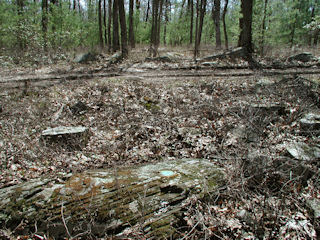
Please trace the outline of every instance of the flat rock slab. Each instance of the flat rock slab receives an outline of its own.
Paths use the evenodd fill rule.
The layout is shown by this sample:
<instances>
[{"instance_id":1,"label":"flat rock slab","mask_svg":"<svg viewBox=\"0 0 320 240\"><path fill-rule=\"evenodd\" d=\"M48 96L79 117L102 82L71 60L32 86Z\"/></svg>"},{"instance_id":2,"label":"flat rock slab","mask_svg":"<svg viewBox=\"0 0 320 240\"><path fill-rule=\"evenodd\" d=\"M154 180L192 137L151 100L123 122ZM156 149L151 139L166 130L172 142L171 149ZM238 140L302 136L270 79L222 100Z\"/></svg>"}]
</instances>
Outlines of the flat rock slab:
<instances>
[{"instance_id":1,"label":"flat rock slab","mask_svg":"<svg viewBox=\"0 0 320 240\"><path fill-rule=\"evenodd\" d=\"M61 126L59 127L53 128L49 128L43 131L42 132L41 137L43 141L47 144L52 145L60 145L65 147L69 149L78 149L83 147L87 144L89 135L89 131L88 128L82 126L72 127Z\"/></svg>"},{"instance_id":2,"label":"flat rock slab","mask_svg":"<svg viewBox=\"0 0 320 240\"><path fill-rule=\"evenodd\" d=\"M318 199L310 199L306 201L307 206L310 210L313 215L313 217L319 219L320 217L320 200Z\"/></svg>"},{"instance_id":3,"label":"flat rock slab","mask_svg":"<svg viewBox=\"0 0 320 240\"><path fill-rule=\"evenodd\" d=\"M288 61L292 61L294 60L296 61L307 62L315 60L315 58L312 54L308 52L303 52L305 53L301 53L294 55L293 55L288 58Z\"/></svg>"},{"instance_id":4,"label":"flat rock slab","mask_svg":"<svg viewBox=\"0 0 320 240\"><path fill-rule=\"evenodd\" d=\"M310 135L318 135L320 132L320 114L318 113L307 113L300 121L300 126L302 131Z\"/></svg>"},{"instance_id":5,"label":"flat rock slab","mask_svg":"<svg viewBox=\"0 0 320 240\"><path fill-rule=\"evenodd\" d=\"M129 168L89 171L73 175L64 180L57 181L50 179L43 179L5 188L0 190L0 225L12 230L22 223L26 223L19 234L27 234L33 232L43 233L52 238L60 239L81 234L85 237L87 232L96 237L116 236L125 237L125 233L130 233L135 226L139 226L139 228L147 239L160 239L175 238L178 234L178 229L183 221L183 212L184 202L192 195L202 196L214 191L223 183L224 175L214 164L206 160L196 159L184 159L175 161L168 161L155 164Z\"/></svg>"},{"instance_id":6,"label":"flat rock slab","mask_svg":"<svg viewBox=\"0 0 320 240\"><path fill-rule=\"evenodd\" d=\"M289 144L286 148L289 154L293 157L299 160L310 161L315 160L320 158L320 148L314 146L310 146L305 143L301 142L296 142Z\"/></svg>"}]
</instances>

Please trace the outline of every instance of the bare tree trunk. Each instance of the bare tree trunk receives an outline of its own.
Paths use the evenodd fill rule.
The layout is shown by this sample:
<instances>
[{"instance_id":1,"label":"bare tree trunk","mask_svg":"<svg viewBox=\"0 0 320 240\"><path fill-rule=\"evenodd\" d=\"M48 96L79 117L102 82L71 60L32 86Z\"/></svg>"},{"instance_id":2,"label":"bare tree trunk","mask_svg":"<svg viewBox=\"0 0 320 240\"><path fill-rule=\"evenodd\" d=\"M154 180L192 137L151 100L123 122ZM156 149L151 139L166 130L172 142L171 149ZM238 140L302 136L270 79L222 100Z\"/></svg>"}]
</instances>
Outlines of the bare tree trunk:
<instances>
[{"instance_id":1,"label":"bare tree trunk","mask_svg":"<svg viewBox=\"0 0 320 240\"><path fill-rule=\"evenodd\" d=\"M215 35L216 41L216 47L217 49L221 49L221 40L220 23L220 15L221 1L219 0L214 0L214 5L212 10L213 14L212 15L215 26L215 30L216 36Z\"/></svg>"},{"instance_id":2,"label":"bare tree trunk","mask_svg":"<svg viewBox=\"0 0 320 240\"><path fill-rule=\"evenodd\" d=\"M228 0L225 0L225 3L223 13L223 26L224 32L225 42L225 46L227 50L228 48L228 36L227 31L225 18L226 16L228 5Z\"/></svg>"},{"instance_id":3,"label":"bare tree trunk","mask_svg":"<svg viewBox=\"0 0 320 240\"><path fill-rule=\"evenodd\" d=\"M103 36L102 21L102 9L101 11L102 5L101 7L102 3L102 0L98 0L98 16L99 32L99 37L100 47L102 48L104 47Z\"/></svg>"},{"instance_id":4,"label":"bare tree trunk","mask_svg":"<svg viewBox=\"0 0 320 240\"><path fill-rule=\"evenodd\" d=\"M160 3L164 2L162 1L164 0L153 0L152 3L152 24L151 33L150 50L149 48L150 54L154 57L156 57L159 40L158 40L160 32L160 24L159 19L160 21L160 17L159 8L161 11Z\"/></svg>"},{"instance_id":5,"label":"bare tree trunk","mask_svg":"<svg viewBox=\"0 0 320 240\"><path fill-rule=\"evenodd\" d=\"M240 26L239 47L242 47L243 51L244 58L249 64L250 68L256 69L257 68L261 68L261 65L251 56L254 51L252 43L252 20L253 4L253 0L241 0L241 12L243 16L239 21Z\"/></svg>"},{"instance_id":6,"label":"bare tree trunk","mask_svg":"<svg viewBox=\"0 0 320 240\"><path fill-rule=\"evenodd\" d=\"M166 36L167 28L167 24L169 20L169 8L170 0L165 0L165 22L164 26L163 41L164 45L166 45Z\"/></svg>"},{"instance_id":7,"label":"bare tree trunk","mask_svg":"<svg viewBox=\"0 0 320 240\"><path fill-rule=\"evenodd\" d=\"M191 45L193 41L193 29L194 13L194 4L193 0L190 0L190 11L191 9L190 14L191 14L190 21L190 43L189 41L190 45Z\"/></svg>"},{"instance_id":8,"label":"bare tree trunk","mask_svg":"<svg viewBox=\"0 0 320 240\"><path fill-rule=\"evenodd\" d=\"M261 36L260 45L260 53L263 57L264 53L264 39L265 37L266 23L267 10L268 4L268 0L265 0L264 9L264 14L262 22Z\"/></svg>"},{"instance_id":9,"label":"bare tree trunk","mask_svg":"<svg viewBox=\"0 0 320 240\"><path fill-rule=\"evenodd\" d=\"M190 17L190 24L189 39L189 43L191 46L193 39L193 0L188 0L187 11L187 16Z\"/></svg>"},{"instance_id":10,"label":"bare tree trunk","mask_svg":"<svg viewBox=\"0 0 320 240\"><path fill-rule=\"evenodd\" d=\"M104 37L105 45L108 46L109 44L107 34L107 11L106 0L103 0L103 14L104 12L103 17L104 33Z\"/></svg>"},{"instance_id":11,"label":"bare tree trunk","mask_svg":"<svg viewBox=\"0 0 320 240\"><path fill-rule=\"evenodd\" d=\"M147 8L146 13L145 23L146 21L147 23L149 19L150 5L150 0L148 0Z\"/></svg>"},{"instance_id":12,"label":"bare tree trunk","mask_svg":"<svg viewBox=\"0 0 320 240\"><path fill-rule=\"evenodd\" d=\"M159 2L160 6L159 7L158 6L159 10L157 21L158 22L157 25L157 30L156 35L157 33L156 42L156 48L157 50L160 44L160 37L161 21L162 13L163 5L163 1L165 0L160 0L160 4Z\"/></svg>"},{"instance_id":13,"label":"bare tree trunk","mask_svg":"<svg viewBox=\"0 0 320 240\"><path fill-rule=\"evenodd\" d=\"M292 48L294 44L294 41L296 26L298 14L296 12L295 19L295 20L292 26L291 32L290 35L290 48Z\"/></svg>"},{"instance_id":14,"label":"bare tree trunk","mask_svg":"<svg viewBox=\"0 0 320 240\"><path fill-rule=\"evenodd\" d=\"M206 11L206 7L207 1L205 0L201 0L200 5L199 4L199 0L197 0L197 19L195 44L194 59L199 55L199 48L201 40L202 32L204 17Z\"/></svg>"},{"instance_id":15,"label":"bare tree trunk","mask_svg":"<svg viewBox=\"0 0 320 240\"><path fill-rule=\"evenodd\" d=\"M202 33L204 18L206 11L207 0L201 0L200 16L199 28L198 35L199 33L199 37L198 39L199 43L198 44L200 45Z\"/></svg>"},{"instance_id":16,"label":"bare tree trunk","mask_svg":"<svg viewBox=\"0 0 320 240\"><path fill-rule=\"evenodd\" d=\"M108 0L108 25L107 29L108 35L108 52L111 52L112 47L112 43L111 28L112 11L112 0Z\"/></svg>"},{"instance_id":17,"label":"bare tree trunk","mask_svg":"<svg viewBox=\"0 0 320 240\"><path fill-rule=\"evenodd\" d=\"M114 53L120 49L119 36L119 20L118 3L119 2L118 0L114 0L113 3L113 45L112 47Z\"/></svg>"},{"instance_id":18,"label":"bare tree trunk","mask_svg":"<svg viewBox=\"0 0 320 240\"><path fill-rule=\"evenodd\" d=\"M47 51L47 39L48 23L48 0L42 0L42 18L41 22L42 26L42 31L44 43L44 50Z\"/></svg>"},{"instance_id":19,"label":"bare tree trunk","mask_svg":"<svg viewBox=\"0 0 320 240\"><path fill-rule=\"evenodd\" d=\"M241 12L243 16L239 20L240 29L240 33L238 45L241 47L245 48L246 52L250 54L253 52L252 39L252 16L253 4L253 0L241 0Z\"/></svg>"},{"instance_id":20,"label":"bare tree trunk","mask_svg":"<svg viewBox=\"0 0 320 240\"><path fill-rule=\"evenodd\" d=\"M198 47L199 49L198 41L198 37L199 33L198 35L199 27L199 1L201 0L197 0L196 3L196 18L195 35L195 42L194 55L194 59L195 61L198 55L198 50L199 52Z\"/></svg>"},{"instance_id":21,"label":"bare tree trunk","mask_svg":"<svg viewBox=\"0 0 320 240\"><path fill-rule=\"evenodd\" d=\"M122 58L126 58L128 55L128 46L127 35L126 20L124 4L124 0L118 0L119 17L121 29L121 46Z\"/></svg>"},{"instance_id":22,"label":"bare tree trunk","mask_svg":"<svg viewBox=\"0 0 320 240\"><path fill-rule=\"evenodd\" d=\"M130 0L129 5L129 38L130 46L131 48L135 48L135 40L134 33L133 18L134 4L134 0Z\"/></svg>"}]
</instances>

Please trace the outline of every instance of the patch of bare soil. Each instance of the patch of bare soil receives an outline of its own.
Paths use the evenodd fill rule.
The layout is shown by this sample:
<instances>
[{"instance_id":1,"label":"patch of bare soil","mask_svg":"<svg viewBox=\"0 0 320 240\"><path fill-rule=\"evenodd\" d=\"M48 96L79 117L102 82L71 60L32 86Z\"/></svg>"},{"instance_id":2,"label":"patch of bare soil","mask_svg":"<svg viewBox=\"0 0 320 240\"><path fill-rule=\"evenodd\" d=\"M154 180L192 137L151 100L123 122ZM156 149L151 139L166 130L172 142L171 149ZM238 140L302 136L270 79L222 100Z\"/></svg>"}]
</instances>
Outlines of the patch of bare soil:
<instances>
[{"instance_id":1,"label":"patch of bare soil","mask_svg":"<svg viewBox=\"0 0 320 240\"><path fill-rule=\"evenodd\" d=\"M74 64L63 66L65 70L49 69L31 73L2 76L0 95L0 151L1 165L0 188L43 176L62 177L66 174L92 169L157 162L166 159L191 158L205 158L216 163L226 171L228 177L226 186L204 199L191 199L186 208L184 229L181 233L182 239L201 238L226 239L315 239L319 233L319 222L307 206L307 198L320 199L318 159L310 161L297 160L287 155L286 144L293 142L302 142L312 145L320 145L319 136L302 134L299 121L306 112L319 112L319 90L316 82L320 80L317 64L307 69L295 68L281 71L273 69L257 71L248 70L246 63L222 61L207 65L193 62L185 56L177 54L174 61L133 61L110 67ZM84 126L90 129L90 137L87 145L81 149L71 149L66 144L48 145L40 138L44 129L59 126ZM74 106L79 102L86 106L82 111L75 110Z\"/></svg>"}]
</instances>

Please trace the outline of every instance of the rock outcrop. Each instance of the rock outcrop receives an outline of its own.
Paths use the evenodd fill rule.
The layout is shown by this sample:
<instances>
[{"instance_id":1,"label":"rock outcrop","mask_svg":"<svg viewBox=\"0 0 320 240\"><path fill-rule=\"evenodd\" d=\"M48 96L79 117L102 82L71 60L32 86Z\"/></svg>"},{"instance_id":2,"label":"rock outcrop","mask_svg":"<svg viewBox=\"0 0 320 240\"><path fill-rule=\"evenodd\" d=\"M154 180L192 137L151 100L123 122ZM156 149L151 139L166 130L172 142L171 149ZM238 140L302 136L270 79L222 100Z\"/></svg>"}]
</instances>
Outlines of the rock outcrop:
<instances>
[{"instance_id":1,"label":"rock outcrop","mask_svg":"<svg viewBox=\"0 0 320 240\"><path fill-rule=\"evenodd\" d=\"M138 228L146 239L166 239L177 236L179 227L183 224L183 214L184 202L192 195L202 196L214 191L223 181L223 173L212 163L206 160L196 159L185 159L183 160L171 161L131 168L88 171L56 180L50 179L43 179L5 188L0 190L0 225L12 230L16 229L17 234L41 233L56 239L69 238L77 236L93 236L97 237L118 236L123 237ZM23 227L17 230L17 226L23 223Z\"/></svg>"}]
</instances>

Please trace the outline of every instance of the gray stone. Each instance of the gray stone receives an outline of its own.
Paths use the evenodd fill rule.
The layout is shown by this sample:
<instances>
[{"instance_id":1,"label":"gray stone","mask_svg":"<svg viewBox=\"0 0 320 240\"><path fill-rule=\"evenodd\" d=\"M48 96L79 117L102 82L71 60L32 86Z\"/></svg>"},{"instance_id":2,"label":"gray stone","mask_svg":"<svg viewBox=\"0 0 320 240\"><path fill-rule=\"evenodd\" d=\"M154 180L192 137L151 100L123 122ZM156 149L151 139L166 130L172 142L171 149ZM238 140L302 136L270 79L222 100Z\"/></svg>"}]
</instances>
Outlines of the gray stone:
<instances>
[{"instance_id":1,"label":"gray stone","mask_svg":"<svg viewBox=\"0 0 320 240\"><path fill-rule=\"evenodd\" d=\"M315 146L310 146L305 143L301 142L292 142L294 143L290 143L286 148L289 154L293 157L299 160L310 161L320 158L320 148L319 148Z\"/></svg>"},{"instance_id":2,"label":"gray stone","mask_svg":"<svg viewBox=\"0 0 320 240\"><path fill-rule=\"evenodd\" d=\"M69 127L61 126L59 127L53 128L49 128L43 131L42 132L41 138L46 144L63 146L63 148L67 148L70 150L83 148L87 143L89 138L89 132L88 128L82 126L74 127Z\"/></svg>"},{"instance_id":3,"label":"gray stone","mask_svg":"<svg viewBox=\"0 0 320 240\"><path fill-rule=\"evenodd\" d=\"M320 131L320 114L318 113L307 113L300 121L300 126L302 131L304 131L304 132L312 135L313 134L318 134Z\"/></svg>"},{"instance_id":4,"label":"gray stone","mask_svg":"<svg viewBox=\"0 0 320 240\"><path fill-rule=\"evenodd\" d=\"M316 218L320 218L320 200L318 199L310 199L306 201L307 206L311 211L315 219Z\"/></svg>"},{"instance_id":5,"label":"gray stone","mask_svg":"<svg viewBox=\"0 0 320 240\"><path fill-rule=\"evenodd\" d=\"M309 62L315 60L315 58L312 54L308 52L303 52L305 53L301 53L294 55L290 56L288 59L288 61L292 61L295 60L293 61Z\"/></svg>"},{"instance_id":6,"label":"gray stone","mask_svg":"<svg viewBox=\"0 0 320 240\"><path fill-rule=\"evenodd\" d=\"M241 58L245 57L245 49L241 47L236 48L231 50L229 50L221 54L218 54L210 56L204 57L202 60L201 58L202 63L204 61L211 61L219 59L231 58L232 59Z\"/></svg>"},{"instance_id":7,"label":"gray stone","mask_svg":"<svg viewBox=\"0 0 320 240\"><path fill-rule=\"evenodd\" d=\"M88 63L90 61L95 61L96 59L96 54L89 52L86 53L78 54L73 61L77 63Z\"/></svg>"},{"instance_id":8,"label":"gray stone","mask_svg":"<svg viewBox=\"0 0 320 240\"><path fill-rule=\"evenodd\" d=\"M122 59L122 54L121 52L117 52L111 56L108 60L111 64L115 64L120 62Z\"/></svg>"},{"instance_id":9,"label":"gray stone","mask_svg":"<svg viewBox=\"0 0 320 240\"><path fill-rule=\"evenodd\" d=\"M276 113L278 115L284 115L286 111L286 108L284 104L275 102L276 103L262 104L251 104L250 107L256 110L267 113Z\"/></svg>"},{"instance_id":10,"label":"gray stone","mask_svg":"<svg viewBox=\"0 0 320 240\"><path fill-rule=\"evenodd\" d=\"M177 239L180 231L174 227L183 220L183 206L190 196L202 197L213 192L224 183L224 173L212 163L203 159L184 159L173 161L167 161L154 164L128 168L93 170L75 174L58 183L53 180L37 180L6 188L0 189L0 225L12 230L16 228L20 222L25 222L24 229L25 233L33 232L35 223L39 231L48 233L50 238L61 239L68 236L65 227L69 230L72 236L83 233L89 228L91 236L106 238L108 234L118 233L127 229L129 232L131 227L139 226L143 229L146 239L166 239L170 238Z\"/></svg>"}]
</instances>

